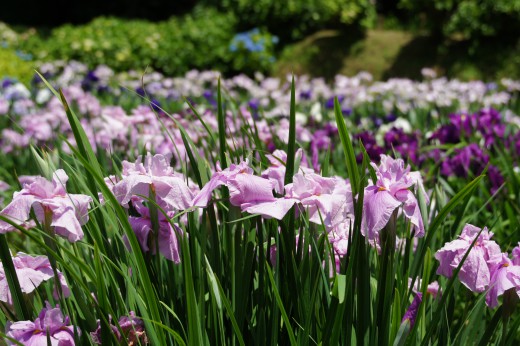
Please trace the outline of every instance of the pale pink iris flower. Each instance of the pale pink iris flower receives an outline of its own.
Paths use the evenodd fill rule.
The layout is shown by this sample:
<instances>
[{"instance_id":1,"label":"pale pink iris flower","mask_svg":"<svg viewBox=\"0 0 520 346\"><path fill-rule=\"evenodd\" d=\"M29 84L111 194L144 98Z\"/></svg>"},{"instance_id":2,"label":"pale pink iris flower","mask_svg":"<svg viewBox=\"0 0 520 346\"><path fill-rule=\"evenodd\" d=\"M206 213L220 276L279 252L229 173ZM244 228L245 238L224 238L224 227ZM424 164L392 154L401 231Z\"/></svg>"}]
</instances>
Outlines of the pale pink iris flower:
<instances>
[{"instance_id":1,"label":"pale pink iris flower","mask_svg":"<svg viewBox=\"0 0 520 346\"><path fill-rule=\"evenodd\" d=\"M54 278L54 273L48 258L44 256L38 256L34 257L20 252L15 256L13 258L13 262L22 293L27 294L31 293L44 282ZM0 261L0 301L12 305L12 299L3 265ZM67 298L70 294L70 290L62 273L58 271L58 279L60 283L62 295ZM55 287L55 296L57 291Z\"/></svg>"},{"instance_id":2,"label":"pale pink iris flower","mask_svg":"<svg viewBox=\"0 0 520 346\"><path fill-rule=\"evenodd\" d=\"M81 226L85 224L88 220L88 210L93 199L87 195L79 194L70 194L66 192L65 185L69 178L63 169L58 169L53 175L52 181L49 181L42 177L32 177L25 182L21 191L14 193L12 201L0 212L1 215L7 218L17 225L22 225L29 219L31 210L33 210L38 221L43 224L45 221L46 214L51 216L51 221L50 225L54 228L55 233L67 239L71 242L75 242L82 239L84 235ZM0 220L0 233L6 233L15 229L13 226L6 222Z\"/></svg>"},{"instance_id":3,"label":"pale pink iris flower","mask_svg":"<svg viewBox=\"0 0 520 346\"><path fill-rule=\"evenodd\" d=\"M424 226L416 195L410 190L413 186L415 191L420 190L423 192L422 181L418 172L410 172L410 166L405 167L403 159L394 159L385 155L381 155L381 163L379 167L372 163L377 175L377 181L372 185L365 188L364 195L364 202L362 226L362 234L371 240L376 240L379 232L386 226L395 210L402 207L402 211L405 217L409 219L415 231L415 236L420 237L424 236Z\"/></svg>"},{"instance_id":4,"label":"pale pink iris flower","mask_svg":"<svg viewBox=\"0 0 520 346\"><path fill-rule=\"evenodd\" d=\"M469 248L477 236L478 238L463 264L458 275L461 282L473 292L483 292L489 287L491 276L490 267L494 266L496 262L500 260L501 250L499 246L495 241L491 240L493 233L488 231L486 228L478 235L481 229L470 224L466 224L459 238L453 241L446 243L441 249L436 252L435 257L439 262L437 273L446 277L452 277L454 270L458 267Z\"/></svg>"},{"instance_id":5,"label":"pale pink iris flower","mask_svg":"<svg viewBox=\"0 0 520 346\"><path fill-rule=\"evenodd\" d=\"M112 190L116 198L123 206L127 206L133 196L149 196L150 190L155 191L156 201L161 208L171 211L176 210L184 210L189 208L193 198L193 194L181 175L174 172L172 168L167 161L165 156L159 154L152 156L149 152L145 158L139 157L135 163L123 161L122 179L117 182L113 182Z\"/></svg>"},{"instance_id":6,"label":"pale pink iris flower","mask_svg":"<svg viewBox=\"0 0 520 346\"><path fill-rule=\"evenodd\" d=\"M261 177L255 176L247 161L237 164L231 164L229 168L222 170L217 163L217 170L210 179L193 200L192 206L199 207L207 207L213 191L220 186L227 186L229 190L230 200L231 204L235 206L240 206L246 203L257 203L269 201L274 201L273 191L275 184L269 180Z\"/></svg>"},{"instance_id":7,"label":"pale pink iris flower","mask_svg":"<svg viewBox=\"0 0 520 346\"><path fill-rule=\"evenodd\" d=\"M496 307L498 304L498 297L504 294L508 290L513 289L520 298L520 266L514 264L508 257L507 253L502 253L491 267L491 275L489 289L486 296L486 304L490 307Z\"/></svg>"}]
</instances>

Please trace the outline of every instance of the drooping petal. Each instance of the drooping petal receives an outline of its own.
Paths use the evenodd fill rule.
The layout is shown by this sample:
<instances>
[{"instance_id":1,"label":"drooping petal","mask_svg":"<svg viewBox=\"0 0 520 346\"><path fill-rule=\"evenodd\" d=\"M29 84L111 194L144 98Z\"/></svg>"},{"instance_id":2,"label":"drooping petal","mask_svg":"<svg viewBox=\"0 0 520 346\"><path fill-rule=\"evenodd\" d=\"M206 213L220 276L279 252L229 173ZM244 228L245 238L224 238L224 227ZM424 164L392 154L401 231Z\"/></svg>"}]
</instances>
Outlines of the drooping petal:
<instances>
[{"instance_id":1,"label":"drooping petal","mask_svg":"<svg viewBox=\"0 0 520 346\"><path fill-rule=\"evenodd\" d=\"M55 233L66 238L71 242L75 242L83 239L84 235L79 221L76 216L75 210L73 208L66 206L60 206L62 207L53 210L52 220L51 224L55 229Z\"/></svg>"},{"instance_id":2,"label":"drooping petal","mask_svg":"<svg viewBox=\"0 0 520 346\"><path fill-rule=\"evenodd\" d=\"M0 213L3 216L9 219L14 223L18 225L22 224L30 218L30 213L32 205L38 200L35 196L22 194L20 193L15 193L12 202L5 207ZM14 227L8 223L0 220L0 233L5 233L14 230Z\"/></svg>"},{"instance_id":3,"label":"drooping petal","mask_svg":"<svg viewBox=\"0 0 520 346\"><path fill-rule=\"evenodd\" d=\"M196 196L192 200L191 206L200 207L206 207L208 204L211 197L212 191L221 186L224 185L224 180L222 180L220 176L213 176L204 186Z\"/></svg>"},{"instance_id":4,"label":"drooping petal","mask_svg":"<svg viewBox=\"0 0 520 346\"><path fill-rule=\"evenodd\" d=\"M401 202L396 199L387 191L382 191L376 186L371 186L365 189L363 215L362 226L361 228L362 234L371 240L374 240L377 233L386 226L394 210L400 206Z\"/></svg>"},{"instance_id":5,"label":"drooping petal","mask_svg":"<svg viewBox=\"0 0 520 346\"><path fill-rule=\"evenodd\" d=\"M130 216L129 219L130 224L135 234L143 252L149 252L148 242L148 238L151 230L151 221L149 218L141 217L134 217ZM124 240L126 244L128 249L130 249L130 245L128 241L125 236Z\"/></svg>"},{"instance_id":6,"label":"drooping petal","mask_svg":"<svg viewBox=\"0 0 520 346\"><path fill-rule=\"evenodd\" d=\"M461 252L465 252L468 248L468 244L465 240L459 239L447 243L440 249L436 252L434 257L440 262L439 266L436 273L444 276L450 278L452 277L454 268L453 268L452 264L456 256Z\"/></svg>"},{"instance_id":7,"label":"drooping petal","mask_svg":"<svg viewBox=\"0 0 520 346\"><path fill-rule=\"evenodd\" d=\"M125 177L119 182L115 184L113 188L113 192L116 198L121 205L126 206L133 196L141 195L144 196L149 196L149 191L152 180L149 176L145 175L132 174Z\"/></svg>"},{"instance_id":8,"label":"drooping petal","mask_svg":"<svg viewBox=\"0 0 520 346\"><path fill-rule=\"evenodd\" d=\"M412 192L408 190L403 190L407 192L407 197L404 203L403 207L403 211L405 215L415 227L415 237L424 237L425 231L421 213L419 207L418 202L416 198Z\"/></svg>"},{"instance_id":9,"label":"drooping petal","mask_svg":"<svg viewBox=\"0 0 520 346\"><path fill-rule=\"evenodd\" d=\"M230 180L227 185L230 193L230 201L232 205L239 206L242 204L249 203L269 202L275 200L272 191L274 187L271 181L251 174L237 174L234 179Z\"/></svg>"},{"instance_id":10,"label":"drooping petal","mask_svg":"<svg viewBox=\"0 0 520 346\"><path fill-rule=\"evenodd\" d=\"M169 260L179 264L181 260L180 255L178 240L177 236L182 234L182 230L177 226L174 230L168 222L168 227L161 227L159 235L159 250L162 255Z\"/></svg>"},{"instance_id":11,"label":"drooping petal","mask_svg":"<svg viewBox=\"0 0 520 346\"><path fill-rule=\"evenodd\" d=\"M461 282L473 292L482 292L486 290L490 281L490 273L487 262L484 258L482 249L478 247L473 247L470 251L459 273L459 278ZM456 256L452 265L454 269L458 267L464 255L462 252Z\"/></svg>"},{"instance_id":12,"label":"drooping petal","mask_svg":"<svg viewBox=\"0 0 520 346\"><path fill-rule=\"evenodd\" d=\"M88 214L88 209L90 208L90 204L93 200L90 196L79 194L68 194L67 196L70 200L73 205L75 210L75 214L80 224L83 225L87 223L89 219Z\"/></svg>"},{"instance_id":13,"label":"drooping petal","mask_svg":"<svg viewBox=\"0 0 520 346\"><path fill-rule=\"evenodd\" d=\"M163 177L159 178L154 178L153 183L155 187L156 194L160 200L164 201L169 207L176 211L188 209L192 203L193 195L190 189L186 183L180 178L175 177Z\"/></svg>"},{"instance_id":14,"label":"drooping petal","mask_svg":"<svg viewBox=\"0 0 520 346\"><path fill-rule=\"evenodd\" d=\"M517 288L516 284L520 279L520 266L515 266L507 256L507 254L503 254L500 262L492 268L492 272L490 282L490 287L486 296L486 304L492 308L498 306L498 297L504 294L507 290Z\"/></svg>"},{"instance_id":15,"label":"drooping petal","mask_svg":"<svg viewBox=\"0 0 520 346\"><path fill-rule=\"evenodd\" d=\"M241 209L251 214L258 214L265 218L273 218L281 220L298 201L298 200L291 198L280 198L270 202L248 203L242 204Z\"/></svg>"}]
</instances>

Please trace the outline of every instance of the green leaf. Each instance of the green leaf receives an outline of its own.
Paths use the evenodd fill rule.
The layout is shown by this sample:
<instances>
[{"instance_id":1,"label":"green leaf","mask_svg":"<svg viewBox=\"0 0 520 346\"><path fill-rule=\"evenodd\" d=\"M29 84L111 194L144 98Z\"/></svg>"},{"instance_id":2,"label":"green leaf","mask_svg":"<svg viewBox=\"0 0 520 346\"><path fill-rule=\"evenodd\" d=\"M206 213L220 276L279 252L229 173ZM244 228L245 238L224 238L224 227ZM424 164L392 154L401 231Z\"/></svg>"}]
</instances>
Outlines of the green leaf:
<instances>
[{"instance_id":1,"label":"green leaf","mask_svg":"<svg viewBox=\"0 0 520 346\"><path fill-rule=\"evenodd\" d=\"M284 185L291 183L293 179L295 166L296 139L296 115L295 92L294 75L292 76L291 89L290 111L289 126L289 134L287 154L286 170L284 180Z\"/></svg>"},{"instance_id":2,"label":"green leaf","mask_svg":"<svg viewBox=\"0 0 520 346\"><path fill-rule=\"evenodd\" d=\"M226 125L225 114L223 109L221 91L221 83L220 76L218 80L217 97L217 106L218 114L217 112L218 126L219 145L220 155L220 164L223 170L228 167L226 156L226 136L225 131Z\"/></svg>"},{"instance_id":3,"label":"green leaf","mask_svg":"<svg viewBox=\"0 0 520 346\"><path fill-rule=\"evenodd\" d=\"M2 262L9 289L17 316L21 320L32 320L32 317L27 306L24 301L23 295L12 259L5 234L0 234L0 258ZM8 222L9 220L0 215L0 220Z\"/></svg>"},{"instance_id":4,"label":"green leaf","mask_svg":"<svg viewBox=\"0 0 520 346\"><path fill-rule=\"evenodd\" d=\"M339 135L342 145L345 156L347 168L347 173L349 177L352 188L352 192L354 196L359 192L358 189L360 177L359 176L359 172L357 169L357 164L355 155L350 136L347 130L346 124L341 111L341 107L339 104L337 97L334 100L334 109L336 122L338 129Z\"/></svg>"}]
</instances>

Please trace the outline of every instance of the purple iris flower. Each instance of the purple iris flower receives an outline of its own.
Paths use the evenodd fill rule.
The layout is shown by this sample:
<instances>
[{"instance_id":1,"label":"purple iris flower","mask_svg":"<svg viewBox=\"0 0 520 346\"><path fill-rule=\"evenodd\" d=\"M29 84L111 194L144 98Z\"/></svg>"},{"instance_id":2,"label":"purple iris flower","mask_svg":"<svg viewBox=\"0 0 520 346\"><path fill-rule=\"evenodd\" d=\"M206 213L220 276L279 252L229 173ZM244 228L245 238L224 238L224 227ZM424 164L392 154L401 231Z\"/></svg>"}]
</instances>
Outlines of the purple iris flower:
<instances>
[{"instance_id":1,"label":"purple iris flower","mask_svg":"<svg viewBox=\"0 0 520 346\"><path fill-rule=\"evenodd\" d=\"M379 146L378 145L374 136L370 132L367 131L354 135L354 140L360 140L363 144L371 161L378 162L381 155L385 153L384 149ZM357 163L362 163L363 156L361 153L356 156Z\"/></svg>"},{"instance_id":2,"label":"purple iris flower","mask_svg":"<svg viewBox=\"0 0 520 346\"><path fill-rule=\"evenodd\" d=\"M419 137L418 133L410 133L412 134L405 133L403 129L393 127L385 134L384 138L385 144L387 151L396 150L403 158L408 159L416 165L420 164L421 159L419 155Z\"/></svg>"},{"instance_id":3,"label":"purple iris flower","mask_svg":"<svg viewBox=\"0 0 520 346\"><path fill-rule=\"evenodd\" d=\"M136 317L136 313L130 310L129 316L124 316L120 317L118 324L120 329L116 327L115 325L111 325L112 332L120 343L125 343L125 345L145 345L149 343L147 336L144 329L144 322L140 318ZM98 320L98 326L95 332L93 332L90 334L95 344L102 345L101 332L100 322ZM120 330L124 333L121 334Z\"/></svg>"},{"instance_id":4,"label":"purple iris flower","mask_svg":"<svg viewBox=\"0 0 520 346\"><path fill-rule=\"evenodd\" d=\"M140 216L130 216L129 219L130 224L140 244L142 251L146 253L150 251L152 254L156 254L157 243L159 248L159 252L167 259L176 263L180 263L180 254L178 242L178 236L182 236L182 229L175 225L173 226L162 212L158 212L158 234L155 234L156 238L151 236L153 232L153 227L149 209L145 206L136 197L132 205ZM131 248L125 235L124 241L128 248ZM173 216L173 213L169 213L169 217Z\"/></svg>"},{"instance_id":5,"label":"purple iris flower","mask_svg":"<svg viewBox=\"0 0 520 346\"><path fill-rule=\"evenodd\" d=\"M8 78L4 78L2 81L2 88L4 88L4 89L14 84L12 80Z\"/></svg>"},{"instance_id":6,"label":"purple iris flower","mask_svg":"<svg viewBox=\"0 0 520 346\"><path fill-rule=\"evenodd\" d=\"M508 257L507 253L503 253L498 256L499 260L495 260L496 263L492 265L491 270L490 287L486 296L486 304L492 308L498 306L498 297L504 294L508 290L512 289L520 298L520 266L514 264Z\"/></svg>"},{"instance_id":7,"label":"purple iris flower","mask_svg":"<svg viewBox=\"0 0 520 346\"><path fill-rule=\"evenodd\" d=\"M315 171L318 172L320 171L319 159L319 155L320 151L326 151L332 145L331 138L327 130L316 130L311 140L310 147L312 159L312 165Z\"/></svg>"},{"instance_id":8,"label":"purple iris flower","mask_svg":"<svg viewBox=\"0 0 520 346\"><path fill-rule=\"evenodd\" d=\"M50 339L50 345L55 346L75 346L74 330L79 333L79 329L71 325L69 317L65 317L57 304L54 309L47 301L46 307L42 309L38 317L34 322L30 321L26 321L8 322L6 329L6 335L20 344L32 346L48 345L48 339ZM8 340L7 340L7 345L18 345Z\"/></svg>"},{"instance_id":9,"label":"purple iris flower","mask_svg":"<svg viewBox=\"0 0 520 346\"><path fill-rule=\"evenodd\" d=\"M404 315L401 323L405 322L407 319L410 323L410 328L413 328L414 325L417 317L420 306L422 302L422 293L417 293L414 298L411 304Z\"/></svg>"},{"instance_id":10,"label":"purple iris flower","mask_svg":"<svg viewBox=\"0 0 520 346\"><path fill-rule=\"evenodd\" d=\"M309 90L303 91L300 92L300 98L303 100L309 100L311 98L312 94L312 90L310 88Z\"/></svg>"},{"instance_id":11,"label":"purple iris flower","mask_svg":"<svg viewBox=\"0 0 520 346\"><path fill-rule=\"evenodd\" d=\"M482 172L489 161L489 158L477 144L473 143L463 148L455 149L455 154L452 158L447 158L442 162L441 169L441 173L446 176L450 176L453 175L461 177L467 177L470 172L477 175Z\"/></svg>"},{"instance_id":12,"label":"purple iris flower","mask_svg":"<svg viewBox=\"0 0 520 346\"><path fill-rule=\"evenodd\" d=\"M396 120L397 119L397 115L396 115L392 113L388 114L385 118L385 121L388 123L390 123Z\"/></svg>"},{"instance_id":13,"label":"purple iris flower","mask_svg":"<svg viewBox=\"0 0 520 346\"><path fill-rule=\"evenodd\" d=\"M54 278L54 272L48 258L44 256L38 256L34 257L20 252L12 259L22 292L26 294L30 294L39 286L44 282ZM12 297L8 285L3 265L0 261L0 300L12 306ZM64 297L67 297L71 294L69 288L62 273L58 271L58 277L61 287L61 291Z\"/></svg>"},{"instance_id":14,"label":"purple iris flower","mask_svg":"<svg viewBox=\"0 0 520 346\"><path fill-rule=\"evenodd\" d=\"M474 115L476 119L478 129L483 136L485 141L485 145L488 147L494 144L494 143L497 138L501 139L504 138L505 131L506 127L501 118L500 114L497 110L493 109L486 109L482 110Z\"/></svg>"}]
</instances>

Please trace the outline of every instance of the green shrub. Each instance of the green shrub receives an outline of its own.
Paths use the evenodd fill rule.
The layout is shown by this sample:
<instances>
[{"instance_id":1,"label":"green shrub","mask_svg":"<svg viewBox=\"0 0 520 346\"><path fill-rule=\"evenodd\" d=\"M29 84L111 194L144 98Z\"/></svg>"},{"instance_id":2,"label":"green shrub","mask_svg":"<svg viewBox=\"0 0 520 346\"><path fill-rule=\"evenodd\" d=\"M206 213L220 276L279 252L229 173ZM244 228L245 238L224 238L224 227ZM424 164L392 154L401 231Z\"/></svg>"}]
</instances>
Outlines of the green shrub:
<instances>
[{"instance_id":1,"label":"green shrub","mask_svg":"<svg viewBox=\"0 0 520 346\"><path fill-rule=\"evenodd\" d=\"M501 39L516 38L520 25L520 0L437 0L433 1L429 0L400 0L399 6L407 10L412 17L426 19L426 23L429 29L436 33L451 36L456 34L466 39L477 41L482 38L487 37L497 37Z\"/></svg>"},{"instance_id":2,"label":"green shrub","mask_svg":"<svg viewBox=\"0 0 520 346\"><path fill-rule=\"evenodd\" d=\"M100 64L105 64L118 71L133 69L141 70L150 67L170 75L182 74L191 69L218 69L224 73L238 70L268 72L272 64L266 57L274 54L274 43L270 42L261 54L241 49L232 51L231 46L236 30L236 20L233 14L221 13L214 9L197 7L191 14L181 17L173 17L168 21L153 23L140 20L125 20L114 18L99 18L85 25L77 26L67 25L54 29L47 38L32 36L19 42L17 48L32 54L41 61L64 60L77 60L87 64L92 68ZM271 34L262 30L262 39L271 39Z\"/></svg>"},{"instance_id":3,"label":"green shrub","mask_svg":"<svg viewBox=\"0 0 520 346\"><path fill-rule=\"evenodd\" d=\"M302 38L306 35L325 27L335 27L348 25L365 27L369 27L374 23L376 14L373 2L369 0L289 0L285 1L273 0L258 0L253 2L246 0L225 0L221 1L211 0L204 0L203 2L217 7L224 11L234 13L239 21L239 25L244 29L249 29L253 27L266 27L272 33L278 36L284 41L290 41Z\"/></svg>"},{"instance_id":4,"label":"green shrub","mask_svg":"<svg viewBox=\"0 0 520 346\"><path fill-rule=\"evenodd\" d=\"M0 48L0 80L6 77L15 78L24 83L27 84L29 83L34 73L34 64L29 61L25 61L20 58L15 51L5 48Z\"/></svg>"}]
</instances>

